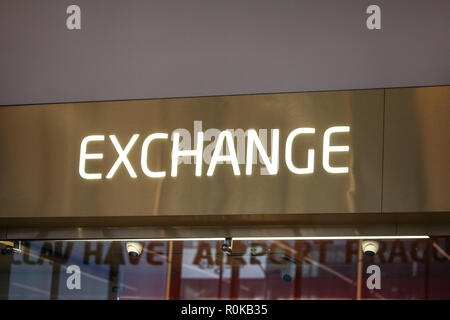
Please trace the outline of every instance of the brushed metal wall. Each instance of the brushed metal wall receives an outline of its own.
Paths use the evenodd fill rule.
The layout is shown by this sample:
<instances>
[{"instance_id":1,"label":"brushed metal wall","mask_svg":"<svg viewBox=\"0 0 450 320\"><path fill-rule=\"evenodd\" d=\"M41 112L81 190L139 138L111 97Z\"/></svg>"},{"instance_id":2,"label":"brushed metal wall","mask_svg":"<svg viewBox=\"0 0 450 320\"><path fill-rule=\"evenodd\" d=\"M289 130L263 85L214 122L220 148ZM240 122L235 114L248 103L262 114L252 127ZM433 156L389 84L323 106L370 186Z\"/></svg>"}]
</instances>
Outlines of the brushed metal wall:
<instances>
[{"instance_id":1,"label":"brushed metal wall","mask_svg":"<svg viewBox=\"0 0 450 320\"><path fill-rule=\"evenodd\" d=\"M217 224L232 228L237 222L247 230L257 223L247 217L270 217L270 224L256 227L271 235L269 225L276 225L277 215L292 214L293 233L306 232L294 222L306 223L294 215L335 214L356 213L360 216L371 214L368 224L358 222L358 232L363 234L392 232L411 233L449 234L448 222L439 224L439 213L447 221L450 208L450 87L438 87L236 96L65 104L0 108L0 229L5 235L22 226L28 230L15 235L40 233L44 227L37 221L52 221L52 230L77 224L91 227L95 235L113 217L123 219L114 224L117 231L120 225L137 226L177 225L180 216L197 216L194 220L208 230L208 223L220 228L213 234L224 233ZM280 170L277 176L244 175L244 166L240 164L241 176L234 176L230 165L219 164L213 177L207 177L205 163L202 177L194 177L194 165L180 165L178 178L170 177L170 143L154 144L149 167L168 170L168 177L161 179L149 179L140 170L140 148L145 135L159 131L170 132L177 128L185 128L193 132L193 120L203 120L203 129L254 128L277 128L281 129ZM123 147L134 132L142 135L128 156L139 177L132 179L122 165L112 180L83 180L78 173L80 143L83 137L92 134L116 134ZM284 142L288 132L297 127L316 127L316 138L304 139L295 157L305 162L306 148L316 148L315 172L311 175L295 175L288 171L284 163ZM335 142L350 145L348 156L335 159L350 166L349 174L330 174L321 167L321 143L324 129L337 125L350 125L351 133ZM101 172L105 175L117 157L112 145L107 139L90 152L103 151L104 160L90 162L88 170ZM398 219L401 223L383 220L382 227L376 224L376 213L407 215L416 212L433 214L433 228L415 220ZM318 225L308 226L308 232L324 234L324 223L319 221ZM97 220L75 220L67 224L59 218L92 218ZM170 229L158 228L156 232L174 234ZM356 229L350 226L344 233L353 233ZM165 221L150 220L159 216ZM231 214L235 220L224 219ZM279 224L287 224L280 217Z\"/></svg>"},{"instance_id":2,"label":"brushed metal wall","mask_svg":"<svg viewBox=\"0 0 450 320\"><path fill-rule=\"evenodd\" d=\"M450 211L450 87L445 87L412 88L386 89L384 152L383 201L383 212L415 212Z\"/></svg>"}]
</instances>

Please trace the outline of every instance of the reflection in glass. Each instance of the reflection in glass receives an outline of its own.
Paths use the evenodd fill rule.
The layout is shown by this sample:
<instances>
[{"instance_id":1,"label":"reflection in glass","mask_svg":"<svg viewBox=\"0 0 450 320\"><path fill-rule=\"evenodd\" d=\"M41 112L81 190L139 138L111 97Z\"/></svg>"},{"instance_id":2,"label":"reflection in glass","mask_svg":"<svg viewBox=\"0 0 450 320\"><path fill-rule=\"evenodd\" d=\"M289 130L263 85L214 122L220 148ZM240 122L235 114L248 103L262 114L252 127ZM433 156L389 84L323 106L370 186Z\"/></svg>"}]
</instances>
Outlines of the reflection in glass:
<instances>
[{"instance_id":1,"label":"reflection in glass","mask_svg":"<svg viewBox=\"0 0 450 320\"><path fill-rule=\"evenodd\" d=\"M133 257L128 254L125 242L115 241L96 242L44 241L22 242L22 252L13 254L3 251L0 257L0 299L7 299L450 299L450 266L449 261L450 237L429 239L393 240L381 240L378 253L373 258L362 254L360 240L271 241L233 241L232 253L224 253L221 248L224 241L156 241L142 242L142 254ZM378 265L380 272L380 289L369 289L368 282L375 279L370 265ZM79 275L79 289L75 286Z\"/></svg>"}]
</instances>

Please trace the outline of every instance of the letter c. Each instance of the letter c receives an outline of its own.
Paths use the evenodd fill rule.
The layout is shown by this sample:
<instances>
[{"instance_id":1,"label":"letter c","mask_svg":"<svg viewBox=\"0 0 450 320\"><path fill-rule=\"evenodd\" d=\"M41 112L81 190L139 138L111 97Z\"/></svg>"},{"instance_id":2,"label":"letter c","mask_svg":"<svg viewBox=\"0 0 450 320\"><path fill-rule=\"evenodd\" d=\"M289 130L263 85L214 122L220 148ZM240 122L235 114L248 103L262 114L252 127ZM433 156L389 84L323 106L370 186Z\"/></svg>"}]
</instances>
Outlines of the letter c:
<instances>
[{"instance_id":1,"label":"letter c","mask_svg":"<svg viewBox=\"0 0 450 320\"><path fill-rule=\"evenodd\" d=\"M150 170L148 167L147 158L148 160L148 149L150 144L153 140L160 139L168 139L168 134L164 133L156 133L148 136L144 141L142 146L141 161L141 166L144 173L146 175L149 177L154 178L164 177L166 176L166 172L165 171L161 171L155 172Z\"/></svg>"}]
</instances>

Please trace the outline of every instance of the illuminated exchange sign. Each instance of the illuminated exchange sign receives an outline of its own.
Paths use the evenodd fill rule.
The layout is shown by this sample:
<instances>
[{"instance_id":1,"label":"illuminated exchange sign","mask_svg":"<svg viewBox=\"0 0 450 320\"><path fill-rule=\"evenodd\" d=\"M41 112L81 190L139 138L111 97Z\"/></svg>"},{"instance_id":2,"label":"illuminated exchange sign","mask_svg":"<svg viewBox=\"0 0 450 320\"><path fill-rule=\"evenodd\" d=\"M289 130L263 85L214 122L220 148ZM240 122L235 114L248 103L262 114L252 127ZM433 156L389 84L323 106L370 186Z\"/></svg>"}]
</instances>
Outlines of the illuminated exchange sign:
<instances>
[{"instance_id":1,"label":"illuminated exchange sign","mask_svg":"<svg viewBox=\"0 0 450 320\"><path fill-rule=\"evenodd\" d=\"M345 91L140 100L21 106L0 108L0 189L1 215L15 217L43 216L98 217L204 215L227 215L376 212L381 210L384 90Z\"/></svg>"},{"instance_id":2,"label":"illuminated exchange sign","mask_svg":"<svg viewBox=\"0 0 450 320\"><path fill-rule=\"evenodd\" d=\"M244 132L240 130L221 130L213 143L209 144L213 147L212 157L207 152L208 145L204 149L204 132L196 132L195 137L195 148L186 150L180 147L180 132L174 131L172 135L171 170L171 177L177 177L178 171L178 165L182 157L193 157L195 165L195 176L202 176L202 169L203 159L209 159L209 164L206 175L213 176L216 165L223 162L232 166L233 172L235 176L241 175L233 132ZM269 175L276 175L279 170L279 159L280 129L271 129L271 152L270 157L256 129L249 129L246 134L245 175L252 175L254 149L256 148ZM292 157L292 150L295 139L304 134L316 134L316 128L303 127L294 129L288 134L285 144L285 164L292 173L301 175L314 173L315 149L309 149L307 153L307 166L302 168L295 167ZM121 145L116 135L109 135L109 140L113 145L118 155L117 159L106 175L107 180L112 178L121 164L125 167L131 178L137 178L137 174L127 155L135 145L140 136L139 134L134 134L125 145ZM322 163L324 170L330 173L348 173L348 167L334 167L330 165L330 153L337 152L349 152L349 146L330 146L331 135L339 133L347 133L351 130L349 126L334 126L327 129L323 136L323 148ZM103 153L88 153L87 148L88 144L97 141L105 141L105 135L89 135L84 138L81 143L79 169L80 176L85 179L102 179L102 173L86 173L86 160L103 159ZM144 139L141 149L141 170L148 178L161 178L166 176L166 171L153 171L148 166L149 148L151 143L156 140L168 140L170 134L160 132L150 134ZM224 147L228 150L228 154L223 154ZM237 138L238 143L244 140Z\"/></svg>"}]
</instances>

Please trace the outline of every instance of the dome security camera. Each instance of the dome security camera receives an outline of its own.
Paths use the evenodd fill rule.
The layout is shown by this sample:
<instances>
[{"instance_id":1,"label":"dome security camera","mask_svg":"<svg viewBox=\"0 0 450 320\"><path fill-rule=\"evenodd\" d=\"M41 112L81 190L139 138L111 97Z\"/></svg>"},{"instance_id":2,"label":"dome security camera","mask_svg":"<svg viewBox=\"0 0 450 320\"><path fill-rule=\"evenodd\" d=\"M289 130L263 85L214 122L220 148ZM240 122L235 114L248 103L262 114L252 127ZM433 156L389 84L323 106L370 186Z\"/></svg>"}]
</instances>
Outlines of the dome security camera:
<instances>
[{"instance_id":1,"label":"dome security camera","mask_svg":"<svg viewBox=\"0 0 450 320\"><path fill-rule=\"evenodd\" d=\"M127 242L126 244L126 248L128 253L130 257L136 257L141 255L143 249L143 245L141 243L137 242Z\"/></svg>"},{"instance_id":2,"label":"dome security camera","mask_svg":"<svg viewBox=\"0 0 450 320\"><path fill-rule=\"evenodd\" d=\"M225 240L221 247L222 251L228 254L230 254L232 253L232 249L233 243L232 238L225 238Z\"/></svg>"},{"instance_id":3,"label":"dome security camera","mask_svg":"<svg viewBox=\"0 0 450 320\"><path fill-rule=\"evenodd\" d=\"M378 251L379 247L379 243L378 241L370 240L366 240L362 242L362 249L365 255L366 254L368 256L374 256Z\"/></svg>"},{"instance_id":4,"label":"dome security camera","mask_svg":"<svg viewBox=\"0 0 450 320\"><path fill-rule=\"evenodd\" d=\"M4 247L1 250L1 254L4 255L9 255L22 253L22 242L20 241L0 241L0 245L1 243Z\"/></svg>"},{"instance_id":5,"label":"dome security camera","mask_svg":"<svg viewBox=\"0 0 450 320\"><path fill-rule=\"evenodd\" d=\"M286 261L282 266L280 272L281 270L281 277L284 282L292 282L295 277L296 271L296 264L293 260L286 257L282 259L286 260Z\"/></svg>"}]
</instances>

